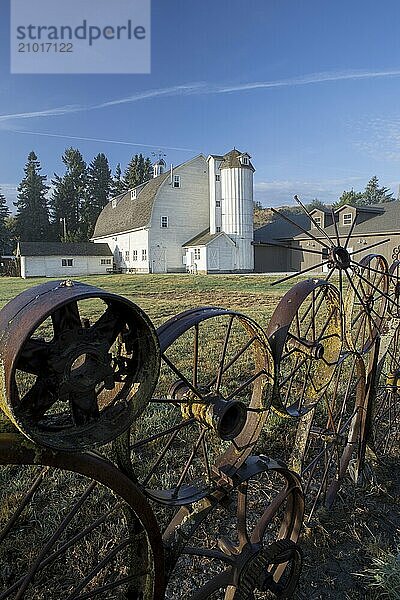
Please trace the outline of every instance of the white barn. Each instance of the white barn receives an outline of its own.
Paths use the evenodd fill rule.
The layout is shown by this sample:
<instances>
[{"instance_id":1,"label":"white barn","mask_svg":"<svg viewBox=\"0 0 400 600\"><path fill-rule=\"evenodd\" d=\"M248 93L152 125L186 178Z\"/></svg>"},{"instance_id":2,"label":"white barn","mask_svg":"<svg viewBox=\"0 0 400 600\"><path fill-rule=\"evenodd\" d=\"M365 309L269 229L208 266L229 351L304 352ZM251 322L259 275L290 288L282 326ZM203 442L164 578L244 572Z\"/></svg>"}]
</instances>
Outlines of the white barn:
<instances>
[{"instance_id":1,"label":"white barn","mask_svg":"<svg viewBox=\"0 0 400 600\"><path fill-rule=\"evenodd\" d=\"M76 243L44 242L19 242L17 246L17 257L20 261L20 274L22 278L33 277L72 277L85 275L104 274L112 271L113 265L112 252L107 244L95 244L90 242Z\"/></svg>"},{"instance_id":2,"label":"white barn","mask_svg":"<svg viewBox=\"0 0 400 600\"><path fill-rule=\"evenodd\" d=\"M108 244L113 254L115 266L125 272L159 273L192 271L197 272L248 272L254 270L253 227L253 176L254 170L249 154L234 149L225 155L210 155L207 159L200 155L166 172L164 160L155 162L153 179L111 200L98 217L93 237L95 243Z\"/></svg>"}]
</instances>

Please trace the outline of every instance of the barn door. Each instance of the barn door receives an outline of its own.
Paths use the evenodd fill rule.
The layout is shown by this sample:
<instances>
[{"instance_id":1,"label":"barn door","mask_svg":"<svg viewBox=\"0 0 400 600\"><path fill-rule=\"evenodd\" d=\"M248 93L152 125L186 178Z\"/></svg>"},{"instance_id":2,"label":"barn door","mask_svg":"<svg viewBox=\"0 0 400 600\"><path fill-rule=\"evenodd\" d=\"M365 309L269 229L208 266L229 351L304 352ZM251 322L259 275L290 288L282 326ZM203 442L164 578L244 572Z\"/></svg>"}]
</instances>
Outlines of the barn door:
<instances>
[{"instance_id":1,"label":"barn door","mask_svg":"<svg viewBox=\"0 0 400 600\"><path fill-rule=\"evenodd\" d=\"M220 267L220 263L219 248L208 248L209 261L209 269L212 270L219 270Z\"/></svg>"},{"instance_id":2,"label":"barn door","mask_svg":"<svg viewBox=\"0 0 400 600\"><path fill-rule=\"evenodd\" d=\"M166 273L166 249L162 247L154 247L152 253L152 273Z\"/></svg>"}]
</instances>

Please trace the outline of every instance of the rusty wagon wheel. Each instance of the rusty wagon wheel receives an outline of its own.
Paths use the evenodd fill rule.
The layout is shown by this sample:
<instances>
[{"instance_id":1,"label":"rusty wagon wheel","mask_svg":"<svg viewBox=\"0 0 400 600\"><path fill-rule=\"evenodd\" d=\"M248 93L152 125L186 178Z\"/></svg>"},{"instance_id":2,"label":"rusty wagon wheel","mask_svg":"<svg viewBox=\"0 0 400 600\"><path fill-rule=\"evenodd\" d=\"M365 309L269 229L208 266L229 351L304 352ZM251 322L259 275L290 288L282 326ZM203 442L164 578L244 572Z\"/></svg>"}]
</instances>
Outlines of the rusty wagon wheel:
<instances>
[{"instance_id":1,"label":"rusty wagon wheel","mask_svg":"<svg viewBox=\"0 0 400 600\"><path fill-rule=\"evenodd\" d=\"M283 297L274 311L267 329L267 335L271 345L275 363L275 379L272 406L280 415L296 417L301 416L313 408L324 394L334 373L342 346L341 309L339 292L333 285L322 279L308 279L294 285Z\"/></svg>"},{"instance_id":2,"label":"rusty wagon wheel","mask_svg":"<svg viewBox=\"0 0 400 600\"><path fill-rule=\"evenodd\" d=\"M294 470L301 473L306 502L306 510L308 521L312 519L315 509L323 504L329 508L333 505L341 484L347 473L352 460L357 459L361 446L361 424L365 410L366 374L364 362L360 355L347 353L340 357L336 371L330 385L325 391L320 403L311 411L299 420L291 457L289 463Z\"/></svg>"},{"instance_id":3,"label":"rusty wagon wheel","mask_svg":"<svg viewBox=\"0 0 400 600\"><path fill-rule=\"evenodd\" d=\"M326 270L324 277L328 281L334 275L338 275L338 286L341 304L344 309L342 327L349 349L361 353L366 353L371 349L380 331L385 311L386 301L390 301L388 290L388 269L386 260L383 256L365 253L373 248L389 242L390 238L380 240L354 250L350 247L353 233L357 224L357 214L345 235L338 225L333 207L328 218L333 223L323 229L319 223L295 194L294 199L310 220L312 228L308 230L281 212L271 209L276 215L285 220L298 229L308 238L307 246L312 245L313 249L305 246L284 246L278 243L278 247L287 247L290 251L302 253L310 266L275 281L272 285L287 281L294 277L313 271ZM363 258L359 259L360 252ZM393 257L397 256L395 251Z\"/></svg>"},{"instance_id":4,"label":"rusty wagon wheel","mask_svg":"<svg viewBox=\"0 0 400 600\"><path fill-rule=\"evenodd\" d=\"M389 314L396 319L400 319L400 261L395 259L389 268L389 289L388 310Z\"/></svg>"},{"instance_id":5,"label":"rusty wagon wheel","mask_svg":"<svg viewBox=\"0 0 400 600\"><path fill-rule=\"evenodd\" d=\"M5 396L0 398L0 406L12 422L29 438L36 443L63 450L76 451L106 443L124 432L144 408L152 392L158 377L160 357L156 333L145 313L129 300L85 284L67 282L50 282L27 290L8 303L0 312L1 374Z\"/></svg>"},{"instance_id":6,"label":"rusty wagon wheel","mask_svg":"<svg viewBox=\"0 0 400 600\"><path fill-rule=\"evenodd\" d=\"M389 272L387 262L382 255L369 254L360 261L359 266L355 267L352 286L348 291L344 307L346 327L345 328L347 345L350 349L361 354L369 352L382 329L387 305L390 300L389 293ZM389 303L394 307L393 303Z\"/></svg>"},{"instance_id":7,"label":"rusty wagon wheel","mask_svg":"<svg viewBox=\"0 0 400 600\"><path fill-rule=\"evenodd\" d=\"M279 462L263 457L251 456L232 479L233 490L220 488L213 496L217 503L205 504L194 517L192 512L183 507L163 537L168 547L168 534L175 538L174 528L181 523L186 523L185 533L188 534L187 521L191 519L196 528L185 537L185 544L167 585L166 598L196 600L252 600L263 597L291 597L297 585L302 565L302 555L297 543L302 523L304 506L302 489L299 477Z\"/></svg>"},{"instance_id":8,"label":"rusty wagon wheel","mask_svg":"<svg viewBox=\"0 0 400 600\"><path fill-rule=\"evenodd\" d=\"M180 504L189 503L201 498L214 488L221 474L234 472L252 451L260 433L270 405L273 375L273 362L268 342L261 327L249 318L234 311L208 307L185 311L169 320L157 330L161 349L162 363L159 382L153 398L143 416L131 428L131 443L133 472L149 497L164 504Z\"/></svg>"},{"instance_id":9,"label":"rusty wagon wheel","mask_svg":"<svg viewBox=\"0 0 400 600\"><path fill-rule=\"evenodd\" d=\"M385 355L381 359L377 367L376 382L374 393L370 425L372 433L372 440L370 440L373 449L377 456L389 454L400 445L400 325L395 329Z\"/></svg>"},{"instance_id":10,"label":"rusty wagon wheel","mask_svg":"<svg viewBox=\"0 0 400 600\"><path fill-rule=\"evenodd\" d=\"M1 510L0 515L0 600L12 599L41 600L84 600L93 598L134 599L142 598L158 600L164 595L164 576L162 540L154 514L140 490L111 463L98 455L90 453L81 454L63 453L37 447L19 434L3 433L0 437Z\"/></svg>"}]
</instances>

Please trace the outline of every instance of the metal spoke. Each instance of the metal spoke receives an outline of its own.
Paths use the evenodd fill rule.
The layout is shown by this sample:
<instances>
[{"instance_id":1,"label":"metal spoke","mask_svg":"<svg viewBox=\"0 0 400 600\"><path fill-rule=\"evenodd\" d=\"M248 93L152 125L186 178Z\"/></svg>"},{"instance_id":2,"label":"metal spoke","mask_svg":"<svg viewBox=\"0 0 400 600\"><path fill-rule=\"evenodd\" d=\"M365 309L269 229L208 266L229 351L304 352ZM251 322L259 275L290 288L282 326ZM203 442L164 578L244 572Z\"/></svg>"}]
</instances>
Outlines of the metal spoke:
<instances>
[{"instance_id":1,"label":"metal spoke","mask_svg":"<svg viewBox=\"0 0 400 600\"><path fill-rule=\"evenodd\" d=\"M29 570L25 577L23 582L16 595L15 600L20 600L23 598L24 594L34 577L43 559L68 525L78 512L97 485L97 482L93 481L86 489L85 491L57 528L53 534L46 543Z\"/></svg>"},{"instance_id":2,"label":"metal spoke","mask_svg":"<svg viewBox=\"0 0 400 600\"><path fill-rule=\"evenodd\" d=\"M203 428L196 442L193 447L192 451L189 457L179 478L178 482L174 488L173 494L175 497L177 496L190 467L201 444L206 432L206 428Z\"/></svg>"},{"instance_id":3,"label":"metal spoke","mask_svg":"<svg viewBox=\"0 0 400 600\"><path fill-rule=\"evenodd\" d=\"M345 241L344 248L347 249L348 244L355 227L357 219L357 213L350 228L347 236Z\"/></svg>"},{"instance_id":4,"label":"metal spoke","mask_svg":"<svg viewBox=\"0 0 400 600\"><path fill-rule=\"evenodd\" d=\"M317 222L311 215L308 211L306 207L301 201L296 194L295 196L294 194L294 198L297 203L301 206L314 225L319 231L319 232L323 234L330 244L334 245L333 241L332 240L325 231Z\"/></svg>"},{"instance_id":5,"label":"metal spoke","mask_svg":"<svg viewBox=\"0 0 400 600\"><path fill-rule=\"evenodd\" d=\"M278 211L271 207L271 211L275 214L287 221L299 229L306 235L314 241L318 243L329 250L330 248L326 243L320 240L314 236L308 231L301 226L293 220L291 219L281 212Z\"/></svg>"},{"instance_id":6,"label":"metal spoke","mask_svg":"<svg viewBox=\"0 0 400 600\"><path fill-rule=\"evenodd\" d=\"M378 246L384 243L390 242L390 238L387 238L387 239L380 241L377 242L355 251L350 253L349 252L350 256L353 256L361 252L364 252L368 250Z\"/></svg>"},{"instance_id":7,"label":"metal spoke","mask_svg":"<svg viewBox=\"0 0 400 600\"><path fill-rule=\"evenodd\" d=\"M276 284L282 283L291 279L302 275L307 272L318 269L319 268L323 266L329 262L330 261L326 260L322 262L312 266L308 268L292 274L281 279L275 281L271 283L271 286L278 285Z\"/></svg>"},{"instance_id":8,"label":"metal spoke","mask_svg":"<svg viewBox=\"0 0 400 600\"><path fill-rule=\"evenodd\" d=\"M216 389L217 393L219 392L224 371L224 364L230 336L231 331L234 319L234 316L232 315L229 320L223 344L223 347L220 359L219 360L219 364L216 382Z\"/></svg>"}]
</instances>

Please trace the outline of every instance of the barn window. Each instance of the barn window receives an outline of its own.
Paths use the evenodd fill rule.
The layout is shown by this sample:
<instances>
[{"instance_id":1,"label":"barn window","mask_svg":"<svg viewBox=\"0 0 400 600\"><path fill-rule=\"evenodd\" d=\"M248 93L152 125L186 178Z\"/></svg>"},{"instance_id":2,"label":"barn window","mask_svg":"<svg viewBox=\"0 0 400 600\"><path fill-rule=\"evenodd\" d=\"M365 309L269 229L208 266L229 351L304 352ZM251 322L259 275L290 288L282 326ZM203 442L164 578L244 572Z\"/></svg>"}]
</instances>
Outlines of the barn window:
<instances>
[{"instance_id":1,"label":"barn window","mask_svg":"<svg viewBox=\"0 0 400 600\"><path fill-rule=\"evenodd\" d=\"M352 214L350 213L345 213L347 214L343 214L343 225L351 225L352 223Z\"/></svg>"},{"instance_id":2,"label":"barn window","mask_svg":"<svg viewBox=\"0 0 400 600\"><path fill-rule=\"evenodd\" d=\"M315 226L317 226L321 227L322 225L322 217L320 216L315 216L313 217L315 224Z\"/></svg>"},{"instance_id":3,"label":"barn window","mask_svg":"<svg viewBox=\"0 0 400 600\"><path fill-rule=\"evenodd\" d=\"M132 260L135 261L139 260L138 259L138 252L137 250L133 250L132 256Z\"/></svg>"},{"instance_id":4,"label":"barn window","mask_svg":"<svg viewBox=\"0 0 400 600\"><path fill-rule=\"evenodd\" d=\"M142 261L147 261L147 249L142 249Z\"/></svg>"},{"instance_id":5,"label":"barn window","mask_svg":"<svg viewBox=\"0 0 400 600\"><path fill-rule=\"evenodd\" d=\"M221 232L221 227L220 226L216 226L216 231L217 233Z\"/></svg>"},{"instance_id":6,"label":"barn window","mask_svg":"<svg viewBox=\"0 0 400 600\"><path fill-rule=\"evenodd\" d=\"M168 216L161 216L161 228L168 228Z\"/></svg>"},{"instance_id":7,"label":"barn window","mask_svg":"<svg viewBox=\"0 0 400 600\"><path fill-rule=\"evenodd\" d=\"M62 262L62 267L73 267L73 259L69 259L64 258L61 262Z\"/></svg>"},{"instance_id":8,"label":"barn window","mask_svg":"<svg viewBox=\"0 0 400 600\"><path fill-rule=\"evenodd\" d=\"M117 204L117 199L113 199L112 202L112 207L113 209L116 208Z\"/></svg>"},{"instance_id":9,"label":"barn window","mask_svg":"<svg viewBox=\"0 0 400 600\"><path fill-rule=\"evenodd\" d=\"M194 251L194 260L200 260L201 254L200 255L200 251L201 253L200 248L195 248Z\"/></svg>"},{"instance_id":10,"label":"barn window","mask_svg":"<svg viewBox=\"0 0 400 600\"><path fill-rule=\"evenodd\" d=\"M221 201L220 200L216 200L216 207L220 207L221 205Z\"/></svg>"},{"instance_id":11,"label":"barn window","mask_svg":"<svg viewBox=\"0 0 400 600\"><path fill-rule=\"evenodd\" d=\"M101 259L100 264L103 265L111 265L111 259L109 258L107 259Z\"/></svg>"},{"instance_id":12,"label":"barn window","mask_svg":"<svg viewBox=\"0 0 400 600\"><path fill-rule=\"evenodd\" d=\"M249 159L247 155L243 155L241 158L241 163L244 165L249 165Z\"/></svg>"},{"instance_id":13,"label":"barn window","mask_svg":"<svg viewBox=\"0 0 400 600\"><path fill-rule=\"evenodd\" d=\"M181 180L179 175L174 175L173 183L173 187L176 188L180 188L181 186Z\"/></svg>"},{"instance_id":14,"label":"barn window","mask_svg":"<svg viewBox=\"0 0 400 600\"><path fill-rule=\"evenodd\" d=\"M131 191L131 200L133 200L137 198L137 190L135 189Z\"/></svg>"},{"instance_id":15,"label":"barn window","mask_svg":"<svg viewBox=\"0 0 400 600\"><path fill-rule=\"evenodd\" d=\"M125 250L125 261L129 261L130 258L130 254L128 249L126 252Z\"/></svg>"},{"instance_id":16,"label":"barn window","mask_svg":"<svg viewBox=\"0 0 400 600\"><path fill-rule=\"evenodd\" d=\"M220 181L220 174L216 174L215 178L217 183L218 182Z\"/></svg>"}]
</instances>

